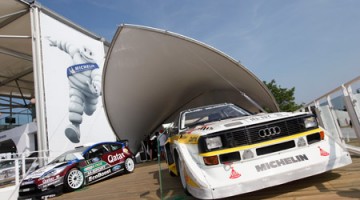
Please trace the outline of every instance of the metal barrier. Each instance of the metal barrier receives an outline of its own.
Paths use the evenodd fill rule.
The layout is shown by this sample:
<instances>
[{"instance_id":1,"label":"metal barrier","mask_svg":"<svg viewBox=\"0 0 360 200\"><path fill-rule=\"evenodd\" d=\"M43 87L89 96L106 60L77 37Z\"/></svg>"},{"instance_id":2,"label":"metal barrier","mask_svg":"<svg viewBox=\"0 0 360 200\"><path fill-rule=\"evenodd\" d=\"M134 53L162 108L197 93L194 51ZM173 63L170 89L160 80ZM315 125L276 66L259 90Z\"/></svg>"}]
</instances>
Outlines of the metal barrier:
<instances>
[{"instance_id":1,"label":"metal barrier","mask_svg":"<svg viewBox=\"0 0 360 200\"><path fill-rule=\"evenodd\" d=\"M349 151L360 155L360 75L358 77L344 84L325 94L314 100L310 103L306 104L300 111L305 111L314 113L318 117L320 125L331 132L332 136L344 144L345 144Z\"/></svg>"},{"instance_id":2,"label":"metal barrier","mask_svg":"<svg viewBox=\"0 0 360 200\"><path fill-rule=\"evenodd\" d=\"M0 195L1 199L8 200L18 200L18 190L22 179L28 174L36 170L39 165L39 159L41 158L37 157L38 150L33 152L26 153L20 154L11 154L8 156L9 158L0 159Z\"/></svg>"}]
</instances>

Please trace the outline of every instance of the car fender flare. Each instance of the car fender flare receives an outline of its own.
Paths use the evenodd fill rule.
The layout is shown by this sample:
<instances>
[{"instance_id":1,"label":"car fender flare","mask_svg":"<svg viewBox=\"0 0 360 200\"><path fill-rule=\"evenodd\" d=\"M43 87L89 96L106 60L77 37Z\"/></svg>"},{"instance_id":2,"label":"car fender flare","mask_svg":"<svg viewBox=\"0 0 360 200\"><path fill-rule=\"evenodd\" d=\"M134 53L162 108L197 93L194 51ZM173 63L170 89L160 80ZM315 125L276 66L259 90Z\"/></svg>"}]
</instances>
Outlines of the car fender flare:
<instances>
[{"instance_id":1,"label":"car fender flare","mask_svg":"<svg viewBox=\"0 0 360 200\"><path fill-rule=\"evenodd\" d=\"M183 166L187 169L187 175L191 177L192 180L196 182L197 187L204 188L208 188L209 185L206 179L204 179L204 176L202 170L198 165L193 159L190 154L187 150L186 144L184 144L178 143L176 148L174 150L176 149L180 161L183 162Z\"/></svg>"}]
</instances>

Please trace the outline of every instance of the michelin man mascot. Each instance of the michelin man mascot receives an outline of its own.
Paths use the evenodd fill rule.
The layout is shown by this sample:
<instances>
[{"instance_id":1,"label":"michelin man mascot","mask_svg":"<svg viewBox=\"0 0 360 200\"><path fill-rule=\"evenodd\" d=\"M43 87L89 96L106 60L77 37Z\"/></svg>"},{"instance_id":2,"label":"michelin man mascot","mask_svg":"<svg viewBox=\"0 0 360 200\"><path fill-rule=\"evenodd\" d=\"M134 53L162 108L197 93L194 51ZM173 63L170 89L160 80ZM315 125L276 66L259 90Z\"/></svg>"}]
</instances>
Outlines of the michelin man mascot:
<instances>
[{"instance_id":1,"label":"michelin man mascot","mask_svg":"<svg viewBox=\"0 0 360 200\"><path fill-rule=\"evenodd\" d=\"M57 47L66 53L71 56L73 64L67 68L67 75L69 82L69 95L70 99L69 106L69 120L71 123L66 127L65 132L66 137L73 143L80 143L80 125L82 122L82 118L84 111L86 115L91 116L95 112L98 101L98 98L101 94L101 73L99 67L95 61L93 52L89 48L83 47L78 47L71 44L65 41L55 40L48 38L50 42L50 46Z\"/></svg>"}]
</instances>

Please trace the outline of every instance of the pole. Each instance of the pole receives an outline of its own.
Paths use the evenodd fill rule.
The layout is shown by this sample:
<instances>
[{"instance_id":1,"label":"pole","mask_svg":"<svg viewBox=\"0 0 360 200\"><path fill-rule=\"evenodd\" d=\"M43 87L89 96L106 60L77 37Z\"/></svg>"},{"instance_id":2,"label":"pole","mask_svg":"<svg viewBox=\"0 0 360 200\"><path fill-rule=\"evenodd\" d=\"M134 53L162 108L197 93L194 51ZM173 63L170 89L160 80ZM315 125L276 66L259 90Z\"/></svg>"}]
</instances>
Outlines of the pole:
<instances>
[{"instance_id":1,"label":"pole","mask_svg":"<svg viewBox=\"0 0 360 200\"><path fill-rule=\"evenodd\" d=\"M162 185L162 179L161 170L162 172L161 165L160 150L160 146L159 137L157 137L157 154L158 160L159 170L159 174L160 190L160 196L161 200L163 200L163 196Z\"/></svg>"},{"instance_id":2,"label":"pole","mask_svg":"<svg viewBox=\"0 0 360 200\"><path fill-rule=\"evenodd\" d=\"M39 8L33 5L30 10L31 14L32 47L33 57L33 66L35 97L37 124L38 129L37 134L38 148L40 160L39 158L39 165L43 167L46 163L46 160L48 151L47 134L46 129L45 106L44 90L43 77L43 68L41 60L41 42L40 29Z\"/></svg>"}]
</instances>

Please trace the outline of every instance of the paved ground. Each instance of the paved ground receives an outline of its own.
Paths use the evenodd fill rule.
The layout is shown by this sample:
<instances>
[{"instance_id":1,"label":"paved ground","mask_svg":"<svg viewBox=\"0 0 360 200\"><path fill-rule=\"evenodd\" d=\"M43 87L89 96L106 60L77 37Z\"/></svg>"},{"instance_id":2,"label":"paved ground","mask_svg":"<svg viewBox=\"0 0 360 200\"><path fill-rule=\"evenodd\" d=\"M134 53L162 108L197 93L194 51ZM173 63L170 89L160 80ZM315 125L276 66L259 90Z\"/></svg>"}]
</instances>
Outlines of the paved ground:
<instances>
[{"instance_id":1,"label":"paved ground","mask_svg":"<svg viewBox=\"0 0 360 200\"><path fill-rule=\"evenodd\" d=\"M353 164L336 170L315 176L274 187L230 198L228 200L242 199L251 200L266 199L289 200L308 200L319 199L323 200L344 199L360 199L360 156L353 156ZM86 187L81 190L70 193L66 193L53 199L58 200L79 199L94 200L115 200L124 199L128 200L135 199L146 199L150 200L161 199L159 172L159 166L156 161L136 165L135 173L122 175L96 183ZM165 163L161 163L162 189L163 199L170 200L192 200L195 198L185 195L182 189L179 178L175 177L171 177L168 173Z\"/></svg>"}]
</instances>

